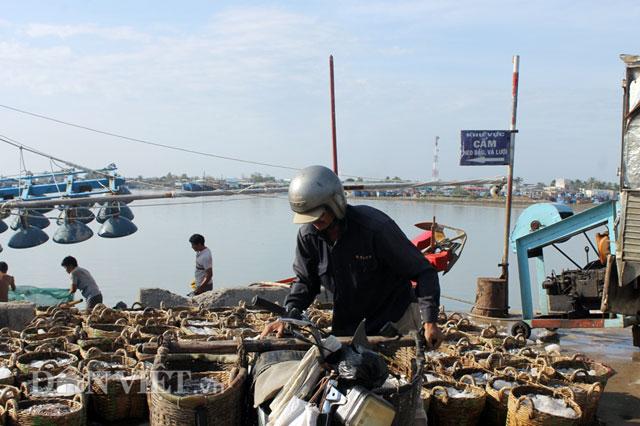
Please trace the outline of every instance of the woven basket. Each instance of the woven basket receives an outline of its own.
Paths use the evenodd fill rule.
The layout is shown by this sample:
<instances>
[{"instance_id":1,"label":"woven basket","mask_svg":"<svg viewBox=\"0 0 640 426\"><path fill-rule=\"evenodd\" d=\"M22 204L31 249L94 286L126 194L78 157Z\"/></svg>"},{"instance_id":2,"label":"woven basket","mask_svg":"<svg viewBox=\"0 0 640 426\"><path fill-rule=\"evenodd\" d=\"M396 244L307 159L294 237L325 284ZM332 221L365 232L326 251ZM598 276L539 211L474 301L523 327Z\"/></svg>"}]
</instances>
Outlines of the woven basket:
<instances>
[{"instance_id":1,"label":"woven basket","mask_svg":"<svg viewBox=\"0 0 640 426\"><path fill-rule=\"evenodd\" d=\"M427 367L432 370L444 375L451 376L455 371L468 366L463 363L464 358L456 356L447 356L439 358L435 359L432 359L427 362Z\"/></svg>"},{"instance_id":2,"label":"woven basket","mask_svg":"<svg viewBox=\"0 0 640 426\"><path fill-rule=\"evenodd\" d=\"M37 352L28 352L17 357L16 362L16 366L22 375L26 375L38 371L47 371L52 374L56 374L61 372L68 367L77 365L79 359L74 355L66 352L58 351L41 351ZM31 362L36 361L45 361L50 360L40 367L34 367L30 365ZM67 362L57 362L56 359L64 359L69 361Z\"/></svg>"},{"instance_id":3,"label":"woven basket","mask_svg":"<svg viewBox=\"0 0 640 426\"><path fill-rule=\"evenodd\" d=\"M126 325L122 324L96 323L87 323L84 328L89 338L104 338L115 339L120 336Z\"/></svg>"},{"instance_id":4,"label":"woven basket","mask_svg":"<svg viewBox=\"0 0 640 426\"><path fill-rule=\"evenodd\" d=\"M86 356L84 360L79 362L79 370L83 371L90 361L96 360L109 363L116 363L120 366L114 366L110 368L134 368L137 363L137 359L129 357L129 356L125 349L119 349L114 352L103 352L94 347L89 349L86 353Z\"/></svg>"},{"instance_id":5,"label":"woven basket","mask_svg":"<svg viewBox=\"0 0 640 426\"><path fill-rule=\"evenodd\" d=\"M21 332L20 337L24 342L33 343L48 343L51 339L64 338L71 342L76 342L75 333L75 328L71 327L54 326L47 329L35 327L31 328L26 328ZM39 331L45 331L40 333Z\"/></svg>"},{"instance_id":6,"label":"woven basket","mask_svg":"<svg viewBox=\"0 0 640 426\"><path fill-rule=\"evenodd\" d=\"M52 397L56 398L73 399L76 395L80 395L84 407L85 395L87 388L87 383L79 374L75 377L67 377L40 375L35 374L36 379L21 383L20 387L20 391L26 399L47 399ZM57 395L45 396L40 394L40 392L34 392L34 387L51 391L64 384L72 384L81 390L73 395Z\"/></svg>"},{"instance_id":7,"label":"woven basket","mask_svg":"<svg viewBox=\"0 0 640 426\"><path fill-rule=\"evenodd\" d=\"M603 364L591 361L574 359L576 360L562 360L554 362L551 365L561 377L570 382L594 383L598 382L602 385L603 389L606 385L609 377L613 376L614 372L610 367ZM574 372L569 374L558 371L563 369L571 369L575 370ZM592 370L596 374L589 374Z\"/></svg>"},{"instance_id":8,"label":"woven basket","mask_svg":"<svg viewBox=\"0 0 640 426\"><path fill-rule=\"evenodd\" d=\"M139 325L143 326L146 325L152 321L156 324L166 324L170 318L164 310L152 308L148 307L141 311L130 311L128 314L128 320L131 325Z\"/></svg>"},{"instance_id":9,"label":"woven basket","mask_svg":"<svg viewBox=\"0 0 640 426\"><path fill-rule=\"evenodd\" d=\"M581 425L592 425L599 404L600 398L602 394L603 386L598 382L590 384L577 382L570 383L562 380L551 379L541 380L541 385L545 386L557 392L565 394L576 402L580 406L582 413Z\"/></svg>"},{"instance_id":10,"label":"woven basket","mask_svg":"<svg viewBox=\"0 0 640 426\"><path fill-rule=\"evenodd\" d=\"M12 399L6 402L6 406L3 412L7 426L82 426L86 425L86 415L81 398L71 399L55 398L17 401ZM26 410L33 406L52 403L61 404L69 407L71 411L69 413L54 415L36 415L27 413Z\"/></svg>"},{"instance_id":11,"label":"woven basket","mask_svg":"<svg viewBox=\"0 0 640 426\"><path fill-rule=\"evenodd\" d=\"M465 426L478 424L480 417L485 405L486 393L484 389L469 385L456 384L444 382L432 382L424 385L431 395L430 408L428 414L428 421L430 425L449 426ZM446 387L453 387L459 390L468 390L475 396L471 398L457 398L449 397Z\"/></svg>"},{"instance_id":12,"label":"woven basket","mask_svg":"<svg viewBox=\"0 0 640 426\"><path fill-rule=\"evenodd\" d=\"M208 372L190 374L192 378L211 377L223 385L223 389L216 392L185 396L176 396L167 389L175 389L175 376L167 388L152 378L152 388L149 394L150 416L150 425L155 426L190 424L195 424L198 416L204 416L207 423L224 426L233 426L242 424L241 420L242 406L244 399L243 393L247 372L244 368L235 368L230 371Z\"/></svg>"},{"instance_id":13,"label":"woven basket","mask_svg":"<svg viewBox=\"0 0 640 426\"><path fill-rule=\"evenodd\" d=\"M467 365L483 368L490 370L494 370L502 368L506 366L508 361L514 358L510 355L499 352L486 351L478 353L468 352L464 354L464 364Z\"/></svg>"},{"instance_id":14,"label":"woven basket","mask_svg":"<svg viewBox=\"0 0 640 426\"><path fill-rule=\"evenodd\" d=\"M89 381L91 394L89 396L90 405L93 416L103 421L111 422L129 419L140 419L146 417L148 411L146 393L146 384L143 371L129 368L105 369L98 367L98 361L92 359L85 368ZM124 377L118 376L117 373L123 373Z\"/></svg>"},{"instance_id":15,"label":"woven basket","mask_svg":"<svg viewBox=\"0 0 640 426\"><path fill-rule=\"evenodd\" d=\"M545 426L549 425L558 426L575 426L579 425L581 421L582 411L579 405L574 401L562 394L543 387L532 385L523 385L512 388L508 398L508 403L507 426ZM526 395L529 394L539 394L564 399L565 403L575 411L577 415L576 419L567 418L554 415L540 411L534 408L533 403Z\"/></svg>"},{"instance_id":16,"label":"woven basket","mask_svg":"<svg viewBox=\"0 0 640 426\"><path fill-rule=\"evenodd\" d=\"M87 359L89 351L94 348L95 348L104 353L108 353L117 351L117 350L125 347L126 341L118 338L117 339L103 338L92 338L88 339L84 339L78 340L77 344L80 348L79 352L81 359Z\"/></svg>"},{"instance_id":17,"label":"woven basket","mask_svg":"<svg viewBox=\"0 0 640 426\"><path fill-rule=\"evenodd\" d=\"M517 385L522 385L526 383L519 381L513 377L509 376L495 376L486 383L485 390L487 395L485 408L482 414L481 424L489 426L502 426L506 423L508 404L508 396L510 392L510 388L505 387L500 389L495 389L494 384L496 380L499 380L511 382Z\"/></svg>"},{"instance_id":18,"label":"woven basket","mask_svg":"<svg viewBox=\"0 0 640 426\"><path fill-rule=\"evenodd\" d=\"M150 408L150 425L157 426L187 424L194 424L197 416L204 416L208 424L225 425L240 425L243 411L245 383L247 375L247 370L238 366L238 356L221 356L202 354L169 354L159 349L151 374L151 391L148 396ZM179 396L170 393L172 379L178 377L170 375L176 372L185 372L200 377L208 375L216 375L225 386L224 390L216 393L199 395Z\"/></svg>"},{"instance_id":19,"label":"woven basket","mask_svg":"<svg viewBox=\"0 0 640 426\"><path fill-rule=\"evenodd\" d=\"M170 331L177 333L180 329L177 327L170 325L161 324L161 325L156 324L150 325L141 326L137 329L142 339L147 339L147 340L151 338L160 336L164 334L165 332Z\"/></svg>"},{"instance_id":20,"label":"woven basket","mask_svg":"<svg viewBox=\"0 0 640 426\"><path fill-rule=\"evenodd\" d=\"M44 343L39 342L35 343L28 343L24 345L24 351L27 352L55 351L64 352L70 353L76 356L80 356L80 346L76 344L70 343L64 338L51 339L51 340Z\"/></svg>"},{"instance_id":21,"label":"woven basket","mask_svg":"<svg viewBox=\"0 0 640 426\"><path fill-rule=\"evenodd\" d=\"M453 373L452 377L457 381L464 384L469 384L483 388L485 387L487 381L493 378L494 374L490 371L486 369L482 368L474 367L466 367L457 370ZM479 381L473 376L478 373L485 374L491 376L486 379Z\"/></svg>"},{"instance_id":22,"label":"woven basket","mask_svg":"<svg viewBox=\"0 0 640 426\"><path fill-rule=\"evenodd\" d=\"M413 424L417 408L417 404L421 399L420 395L421 393L423 377L423 367L417 364L416 359L419 357L424 360L424 356L421 352L417 357L416 347L404 347L393 349L379 348L380 353L384 356L387 361L389 372L398 378L403 378L407 383L394 388L382 388L374 389L373 392L382 397L394 406L396 413L392 425L396 426L401 425L409 425Z\"/></svg>"}]
</instances>

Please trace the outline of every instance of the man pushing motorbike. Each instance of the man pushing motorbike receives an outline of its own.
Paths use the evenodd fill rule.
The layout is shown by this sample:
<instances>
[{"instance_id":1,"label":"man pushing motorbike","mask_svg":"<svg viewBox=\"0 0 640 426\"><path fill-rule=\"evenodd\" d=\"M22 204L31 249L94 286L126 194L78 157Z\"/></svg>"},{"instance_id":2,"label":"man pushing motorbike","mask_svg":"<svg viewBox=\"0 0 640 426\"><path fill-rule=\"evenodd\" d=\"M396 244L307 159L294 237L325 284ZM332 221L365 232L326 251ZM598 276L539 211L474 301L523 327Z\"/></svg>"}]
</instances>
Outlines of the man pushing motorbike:
<instances>
[{"instance_id":1,"label":"man pushing motorbike","mask_svg":"<svg viewBox=\"0 0 640 426\"><path fill-rule=\"evenodd\" d=\"M299 318L324 287L333 293L333 312L332 335L352 335L361 321L365 318L367 335L377 335L389 327L402 334L419 331L423 333L429 349L436 349L442 341L442 335L437 326L440 292L437 272L416 247L411 243L393 220L384 213L372 207L348 205L341 182L335 173L323 166L311 166L304 169L291 181L288 194L291 208L294 213L293 223L302 224L298 233L295 258L293 266L296 278L285 301L288 317ZM276 332L281 338L285 324L276 320L266 326L260 337ZM416 288L412 287L411 281L416 281Z\"/></svg>"}]
</instances>

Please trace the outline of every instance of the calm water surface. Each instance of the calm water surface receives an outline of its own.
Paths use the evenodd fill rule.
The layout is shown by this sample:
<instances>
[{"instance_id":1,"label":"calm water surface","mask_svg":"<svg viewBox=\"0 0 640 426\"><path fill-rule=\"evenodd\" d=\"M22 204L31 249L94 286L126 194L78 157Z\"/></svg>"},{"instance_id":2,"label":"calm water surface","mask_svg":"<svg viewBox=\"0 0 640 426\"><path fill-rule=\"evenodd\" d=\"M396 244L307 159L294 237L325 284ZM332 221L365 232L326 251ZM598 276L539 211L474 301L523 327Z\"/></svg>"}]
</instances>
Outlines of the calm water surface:
<instances>
[{"instance_id":1,"label":"calm water surface","mask_svg":"<svg viewBox=\"0 0 640 426\"><path fill-rule=\"evenodd\" d=\"M4 248L0 259L9 263L11 274L15 275L18 284L46 287L68 287L69 277L60 265L63 256L72 255L93 274L102 290L107 304L114 304L120 300L130 303L136 300L140 287L161 287L180 294L187 294L193 275L195 255L188 242L189 235L196 232L204 235L214 257L214 287L239 286L258 281L272 281L291 276L297 226L291 223L291 215L286 197L268 197L231 198L199 201L165 200L155 202L143 201L131 204L139 231L130 237L110 240L95 236L86 242L67 246L51 242L28 250L16 250L6 247L11 231L0 234L0 242ZM504 209L499 207L443 204L413 201L372 201L350 200L350 202L372 205L390 215L410 238L421 232L412 224L429 220L435 215L440 222L466 230L468 241L460 260L448 274L441 277L442 294L473 301L477 277L498 276L502 252ZM510 305L516 309L520 306L515 255L511 254L511 277ZM583 241L569 243L569 251L581 264L584 260ZM568 263L548 250L545 254L558 271ZM441 302L449 309L467 309L467 305L445 299ZM512 222L516 220L522 209L514 209ZM46 231L52 236L55 227L52 223ZM97 223L90 227L97 233Z\"/></svg>"}]
</instances>

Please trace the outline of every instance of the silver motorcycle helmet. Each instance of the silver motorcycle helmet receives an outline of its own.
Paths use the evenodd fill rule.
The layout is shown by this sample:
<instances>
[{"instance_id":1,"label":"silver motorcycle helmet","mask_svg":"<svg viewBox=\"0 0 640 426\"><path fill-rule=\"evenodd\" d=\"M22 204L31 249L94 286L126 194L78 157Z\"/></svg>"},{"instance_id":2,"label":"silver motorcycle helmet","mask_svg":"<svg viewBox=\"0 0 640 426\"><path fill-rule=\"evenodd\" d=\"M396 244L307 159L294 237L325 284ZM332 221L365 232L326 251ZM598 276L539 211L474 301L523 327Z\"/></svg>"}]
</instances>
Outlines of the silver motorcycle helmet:
<instances>
[{"instance_id":1,"label":"silver motorcycle helmet","mask_svg":"<svg viewBox=\"0 0 640 426\"><path fill-rule=\"evenodd\" d=\"M293 222L297 224L311 223L319 219L326 209L330 209L338 219L342 219L345 215L347 202L342 184L337 175L329 168L317 165L307 167L301 170L292 180L289 187L288 194L290 206L294 214Z\"/></svg>"}]
</instances>

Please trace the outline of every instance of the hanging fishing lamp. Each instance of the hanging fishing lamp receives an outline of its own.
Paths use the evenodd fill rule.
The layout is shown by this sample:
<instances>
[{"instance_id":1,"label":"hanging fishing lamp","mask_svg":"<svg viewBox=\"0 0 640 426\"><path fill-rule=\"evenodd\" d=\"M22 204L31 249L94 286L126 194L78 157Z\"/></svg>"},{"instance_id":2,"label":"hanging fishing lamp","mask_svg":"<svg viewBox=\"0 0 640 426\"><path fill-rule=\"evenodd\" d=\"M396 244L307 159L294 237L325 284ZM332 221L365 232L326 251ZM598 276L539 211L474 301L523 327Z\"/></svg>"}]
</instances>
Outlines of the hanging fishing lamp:
<instances>
[{"instance_id":1,"label":"hanging fishing lamp","mask_svg":"<svg viewBox=\"0 0 640 426\"><path fill-rule=\"evenodd\" d=\"M56 223L59 225L63 225L68 214L67 212L73 212L74 220L87 224L91 223L95 218L95 216L93 212L87 208L83 207L66 208L61 215L57 218Z\"/></svg>"},{"instance_id":2,"label":"hanging fishing lamp","mask_svg":"<svg viewBox=\"0 0 640 426\"><path fill-rule=\"evenodd\" d=\"M133 220L135 216L130 208L126 204L117 202L114 202L108 205L101 207L95 219L100 223L105 223L109 218L117 216L123 217L131 221Z\"/></svg>"},{"instance_id":3,"label":"hanging fishing lamp","mask_svg":"<svg viewBox=\"0 0 640 426\"><path fill-rule=\"evenodd\" d=\"M30 224L26 216L19 216L20 224L19 229L11 238L8 243L9 248L22 249L34 247L42 244L49 240L49 236L40 228Z\"/></svg>"},{"instance_id":4,"label":"hanging fishing lamp","mask_svg":"<svg viewBox=\"0 0 640 426\"><path fill-rule=\"evenodd\" d=\"M72 222L66 222L57 229L53 237L53 241L60 244L72 244L82 242L87 240L93 236L93 231L85 224L79 221L74 221Z\"/></svg>"},{"instance_id":5,"label":"hanging fishing lamp","mask_svg":"<svg viewBox=\"0 0 640 426\"><path fill-rule=\"evenodd\" d=\"M44 229L48 227L50 223L49 219L45 217L42 213L34 210L25 210L18 215L12 223L10 227L14 230L20 229L22 225L21 217L28 217L29 225L42 229Z\"/></svg>"},{"instance_id":6,"label":"hanging fishing lamp","mask_svg":"<svg viewBox=\"0 0 640 426\"><path fill-rule=\"evenodd\" d=\"M87 240L93 236L93 231L84 223L75 216L77 213L76 209L67 209L63 214L63 222L56 231L53 237L54 242L61 244L72 244L82 242ZM61 217L57 220L60 221Z\"/></svg>"},{"instance_id":7,"label":"hanging fishing lamp","mask_svg":"<svg viewBox=\"0 0 640 426\"><path fill-rule=\"evenodd\" d=\"M98 233L99 236L105 238L118 238L127 236L132 234L136 232L137 228L135 224L125 217L117 216L117 215L109 218L104 222Z\"/></svg>"}]
</instances>

